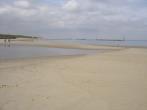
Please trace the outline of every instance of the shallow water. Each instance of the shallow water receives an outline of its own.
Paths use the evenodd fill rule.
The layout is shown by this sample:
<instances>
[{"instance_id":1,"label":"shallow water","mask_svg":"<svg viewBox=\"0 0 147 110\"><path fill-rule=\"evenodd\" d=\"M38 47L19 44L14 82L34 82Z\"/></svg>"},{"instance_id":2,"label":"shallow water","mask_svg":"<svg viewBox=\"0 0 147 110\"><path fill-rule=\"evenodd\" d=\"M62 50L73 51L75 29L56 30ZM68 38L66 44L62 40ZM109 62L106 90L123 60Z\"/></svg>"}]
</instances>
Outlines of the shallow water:
<instances>
[{"instance_id":1,"label":"shallow water","mask_svg":"<svg viewBox=\"0 0 147 110\"><path fill-rule=\"evenodd\" d=\"M9 47L0 46L0 59L6 59L23 58L38 57L52 56L56 56L71 55L78 55L91 54L95 52L91 50L72 49L56 48L39 47L29 46L17 46L11 45L13 46Z\"/></svg>"}]
</instances>

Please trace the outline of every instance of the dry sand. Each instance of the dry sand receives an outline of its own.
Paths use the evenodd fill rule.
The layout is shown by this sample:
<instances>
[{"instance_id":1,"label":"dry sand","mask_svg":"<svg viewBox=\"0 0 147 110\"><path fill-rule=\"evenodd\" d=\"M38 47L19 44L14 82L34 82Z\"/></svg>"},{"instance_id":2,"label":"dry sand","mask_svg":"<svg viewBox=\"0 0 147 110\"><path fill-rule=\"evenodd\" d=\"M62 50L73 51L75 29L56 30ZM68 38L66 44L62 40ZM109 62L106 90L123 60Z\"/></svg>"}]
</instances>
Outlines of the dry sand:
<instances>
[{"instance_id":1,"label":"dry sand","mask_svg":"<svg viewBox=\"0 0 147 110\"><path fill-rule=\"evenodd\" d=\"M47 58L25 59L12 60L4 61L0 61L0 110L147 110L147 49L143 48L122 48L121 51L119 47L119 51L114 51L103 53L99 53L95 55L83 56L77 56L51 57ZM117 49L117 47L104 47L107 48L112 48ZM98 47L94 46L94 48L101 48L103 47ZM78 48L77 44L75 48ZM82 48L85 46L79 46ZM88 46L84 48L90 48ZM69 48L67 45L65 47Z\"/></svg>"}]
</instances>

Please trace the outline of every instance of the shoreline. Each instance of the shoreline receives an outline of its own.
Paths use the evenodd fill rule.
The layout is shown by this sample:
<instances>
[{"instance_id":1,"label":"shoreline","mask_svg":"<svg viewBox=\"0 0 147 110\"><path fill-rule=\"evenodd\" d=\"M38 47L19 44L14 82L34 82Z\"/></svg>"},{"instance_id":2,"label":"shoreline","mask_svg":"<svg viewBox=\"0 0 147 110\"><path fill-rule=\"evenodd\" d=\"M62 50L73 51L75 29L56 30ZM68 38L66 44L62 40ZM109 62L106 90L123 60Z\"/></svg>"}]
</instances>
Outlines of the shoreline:
<instances>
[{"instance_id":1,"label":"shoreline","mask_svg":"<svg viewBox=\"0 0 147 110\"><path fill-rule=\"evenodd\" d=\"M13 58L3 58L5 59L0 58L0 61L3 62L11 60L10 61L20 60L23 59L21 60L27 59L25 60L30 59L37 59L50 58L71 57L84 56L94 54L105 53L115 51L121 51L123 49L127 49L123 47L104 46L97 46L89 45L77 44L73 44L75 43L71 44L65 43L66 44L62 43L64 42L57 44L57 41L56 44L51 44L53 43L47 42L48 43L38 40L36 41L29 41L29 42L27 41L23 42L25 41L21 42L21 41L12 42L10 47L5 47L8 48L9 48L17 46L35 47L50 48L56 48L54 49L58 48L61 49L59 48L66 49L75 49L82 50L86 50L90 51L88 50L94 51L90 53L89 51L89 54L87 53L80 54L80 53L76 55L77 54L73 55L55 55L51 56L53 55L49 56L51 55L47 56L34 56ZM3 46L2 42L0 42L0 46Z\"/></svg>"},{"instance_id":2,"label":"shoreline","mask_svg":"<svg viewBox=\"0 0 147 110\"><path fill-rule=\"evenodd\" d=\"M48 56L34 57L20 58L10 58L6 59L8 58L4 59L0 59L0 65L1 63L10 62L18 62L16 61L20 62L23 61L21 62L25 61L28 61L33 60L31 61L40 60L47 60L45 59L49 60L53 59L51 60L59 59L70 58L74 58L78 57L89 56L84 54L82 55L67 55L53 56Z\"/></svg>"},{"instance_id":3,"label":"shoreline","mask_svg":"<svg viewBox=\"0 0 147 110\"><path fill-rule=\"evenodd\" d=\"M111 45L107 44L109 45L97 44L99 45L93 44L87 44L75 43L71 43L60 41L55 41L57 40L50 42L52 41L47 40L46 42L46 40L38 39L33 40L29 39L29 40L27 39L25 40L12 40L12 45L14 45L18 46L16 45L20 46L18 45L23 46L34 46L45 47L54 48L58 48L73 49L85 49L87 50L92 49L96 50L94 49L103 48L101 47L106 48L112 48L110 47L116 48L114 47L119 48L147 48L146 46L137 46L133 45L135 46L123 45ZM4 44L3 40L0 40L0 46L4 45Z\"/></svg>"}]
</instances>

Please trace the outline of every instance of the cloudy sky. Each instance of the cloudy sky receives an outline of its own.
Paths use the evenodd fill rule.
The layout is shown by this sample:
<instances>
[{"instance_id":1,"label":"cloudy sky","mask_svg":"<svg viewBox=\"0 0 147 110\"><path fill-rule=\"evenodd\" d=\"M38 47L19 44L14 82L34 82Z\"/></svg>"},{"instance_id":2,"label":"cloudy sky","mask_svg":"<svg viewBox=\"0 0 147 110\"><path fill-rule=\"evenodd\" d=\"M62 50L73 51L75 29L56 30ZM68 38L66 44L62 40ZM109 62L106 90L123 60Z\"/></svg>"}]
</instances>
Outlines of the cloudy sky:
<instances>
[{"instance_id":1,"label":"cloudy sky","mask_svg":"<svg viewBox=\"0 0 147 110\"><path fill-rule=\"evenodd\" d=\"M125 36L127 40L128 39L147 39L147 0L0 0L0 33L17 34L33 35L51 38L109 38L120 39Z\"/></svg>"}]
</instances>

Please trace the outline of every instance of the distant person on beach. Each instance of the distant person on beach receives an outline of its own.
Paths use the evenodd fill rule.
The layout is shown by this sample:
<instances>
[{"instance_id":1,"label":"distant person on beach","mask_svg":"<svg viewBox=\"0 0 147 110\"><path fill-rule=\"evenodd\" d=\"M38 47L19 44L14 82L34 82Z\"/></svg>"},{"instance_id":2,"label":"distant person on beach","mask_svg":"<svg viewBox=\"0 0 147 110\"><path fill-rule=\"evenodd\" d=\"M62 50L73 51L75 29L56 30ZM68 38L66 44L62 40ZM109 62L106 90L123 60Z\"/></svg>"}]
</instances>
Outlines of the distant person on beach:
<instances>
[{"instance_id":1,"label":"distant person on beach","mask_svg":"<svg viewBox=\"0 0 147 110\"><path fill-rule=\"evenodd\" d=\"M5 39L4 39L4 44L5 48L7 44L7 40Z\"/></svg>"},{"instance_id":2,"label":"distant person on beach","mask_svg":"<svg viewBox=\"0 0 147 110\"><path fill-rule=\"evenodd\" d=\"M11 40L9 38L8 40L8 47L10 47L10 44Z\"/></svg>"},{"instance_id":3,"label":"distant person on beach","mask_svg":"<svg viewBox=\"0 0 147 110\"><path fill-rule=\"evenodd\" d=\"M11 41L11 39L4 39L4 46L7 47L7 46L10 47Z\"/></svg>"}]
</instances>

